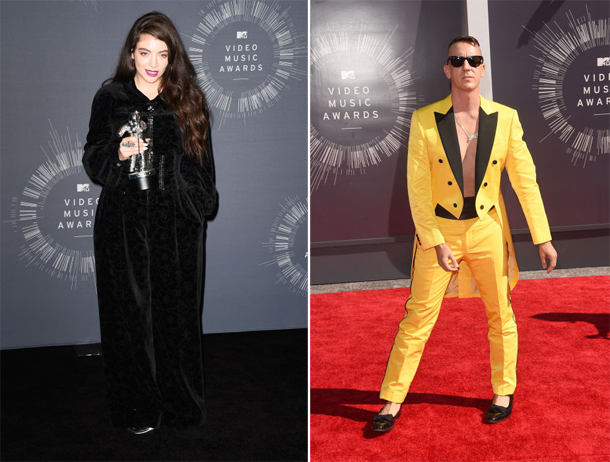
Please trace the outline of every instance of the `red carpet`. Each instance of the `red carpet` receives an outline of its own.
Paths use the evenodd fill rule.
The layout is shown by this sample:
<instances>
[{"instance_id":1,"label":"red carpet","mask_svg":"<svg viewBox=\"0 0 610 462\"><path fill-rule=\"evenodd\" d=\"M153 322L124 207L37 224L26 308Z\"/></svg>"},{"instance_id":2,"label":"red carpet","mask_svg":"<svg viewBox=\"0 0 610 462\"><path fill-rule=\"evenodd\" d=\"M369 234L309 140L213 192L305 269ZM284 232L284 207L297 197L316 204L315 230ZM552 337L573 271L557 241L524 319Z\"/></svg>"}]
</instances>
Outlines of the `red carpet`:
<instances>
[{"instance_id":1,"label":"red carpet","mask_svg":"<svg viewBox=\"0 0 610 462\"><path fill-rule=\"evenodd\" d=\"M507 421L493 425L482 424L482 418L492 396L488 357L487 327L484 307L479 299L446 299L396 427L391 433L380 435L367 429L369 422L382 406L378 393L390 349L409 294L408 289L377 290L315 295L311 297L311 461L581 461L608 462L610 458L610 276L521 280L511 295L518 325L520 344L517 387L513 414Z\"/></svg>"}]
</instances>

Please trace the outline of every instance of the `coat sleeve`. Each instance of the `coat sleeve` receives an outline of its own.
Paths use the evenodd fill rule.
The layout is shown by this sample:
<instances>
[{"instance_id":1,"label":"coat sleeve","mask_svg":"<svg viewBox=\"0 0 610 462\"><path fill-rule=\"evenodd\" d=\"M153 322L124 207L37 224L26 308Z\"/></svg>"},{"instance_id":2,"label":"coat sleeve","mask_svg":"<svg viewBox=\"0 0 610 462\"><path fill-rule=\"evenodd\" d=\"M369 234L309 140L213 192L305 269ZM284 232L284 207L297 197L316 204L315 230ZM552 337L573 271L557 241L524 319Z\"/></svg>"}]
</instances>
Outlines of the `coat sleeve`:
<instances>
[{"instance_id":1,"label":"coat sleeve","mask_svg":"<svg viewBox=\"0 0 610 462\"><path fill-rule=\"evenodd\" d=\"M445 242L437 220L432 202L432 191L431 170L424 130L420 120L419 111L415 111L412 117L408 148L407 171L407 181L409 202L416 231L424 251Z\"/></svg>"},{"instance_id":2,"label":"coat sleeve","mask_svg":"<svg viewBox=\"0 0 610 462\"><path fill-rule=\"evenodd\" d=\"M116 105L110 92L103 87L97 92L93 102L86 143L84 147L83 165L88 175L96 182L102 185L117 182L123 164L118 157L120 139L117 135L113 115Z\"/></svg>"},{"instance_id":3,"label":"coat sleeve","mask_svg":"<svg viewBox=\"0 0 610 462\"><path fill-rule=\"evenodd\" d=\"M510 135L507 157L505 166L512 186L516 193L525 215L534 244L540 244L551 240L551 234L539 187L536 180L536 169L531 155L523 138L523 132L517 112L515 110L511 124Z\"/></svg>"},{"instance_id":4,"label":"coat sleeve","mask_svg":"<svg viewBox=\"0 0 610 462\"><path fill-rule=\"evenodd\" d=\"M203 202L204 216L209 216L215 211L217 202L217 192L215 184L215 168L211 136L211 126L206 141L206 147L207 153L201 164L199 164L190 159L188 155L183 156L186 158L181 163L181 175L189 186L194 189L197 200Z\"/></svg>"}]
</instances>

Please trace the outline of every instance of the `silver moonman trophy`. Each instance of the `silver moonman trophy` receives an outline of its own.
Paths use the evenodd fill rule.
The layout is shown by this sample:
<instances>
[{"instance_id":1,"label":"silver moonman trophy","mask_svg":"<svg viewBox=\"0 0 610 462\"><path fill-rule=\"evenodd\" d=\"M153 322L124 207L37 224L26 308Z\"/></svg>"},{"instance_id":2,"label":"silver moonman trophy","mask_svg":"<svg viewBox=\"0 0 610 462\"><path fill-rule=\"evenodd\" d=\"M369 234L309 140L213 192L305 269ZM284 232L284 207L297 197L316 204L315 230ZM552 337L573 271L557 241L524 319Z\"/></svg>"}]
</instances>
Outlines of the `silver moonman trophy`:
<instances>
[{"instance_id":1,"label":"silver moonman trophy","mask_svg":"<svg viewBox=\"0 0 610 462\"><path fill-rule=\"evenodd\" d=\"M122 126L118 132L118 136L123 137L127 133L143 141L149 137L149 143L147 148L137 154L130 157L129 172L128 174L130 189L134 191L140 191L150 189L154 185L156 177L156 173L153 167L152 139L151 137L152 133L149 133L147 124L142 120L138 111L134 111L129 117L128 123Z\"/></svg>"}]
</instances>

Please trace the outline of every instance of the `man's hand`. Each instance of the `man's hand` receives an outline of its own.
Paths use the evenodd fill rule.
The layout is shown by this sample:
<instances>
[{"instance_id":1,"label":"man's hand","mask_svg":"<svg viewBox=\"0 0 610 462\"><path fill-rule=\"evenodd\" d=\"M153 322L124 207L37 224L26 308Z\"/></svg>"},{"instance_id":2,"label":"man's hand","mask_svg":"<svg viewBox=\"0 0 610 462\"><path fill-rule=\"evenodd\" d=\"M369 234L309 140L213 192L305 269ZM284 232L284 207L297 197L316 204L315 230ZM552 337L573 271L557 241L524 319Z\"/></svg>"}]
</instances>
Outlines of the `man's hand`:
<instances>
[{"instance_id":1,"label":"man's hand","mask_svg":"<svg viewBox=\"0 0 610 462\"><path fill-rule=\"evenodd\" d=\"M436 246L435 247L438 262L441 267L446 271L458 271L459 266L450 248L444 243Z\"/></svg>"},{"instance_id":2,"label":"man's hand","mask_svg":"<svg viewBox=\"0 0 610 462\"><path fill-rule=\"evenodd\" d=\"M548 241L539 245L539 253L543 269L547 269L547 274L551 272L555 268L557 261L557 253L550 241ZM548 269L547 266L547 258L549 260Z\"/></svg>"}]
</instances>

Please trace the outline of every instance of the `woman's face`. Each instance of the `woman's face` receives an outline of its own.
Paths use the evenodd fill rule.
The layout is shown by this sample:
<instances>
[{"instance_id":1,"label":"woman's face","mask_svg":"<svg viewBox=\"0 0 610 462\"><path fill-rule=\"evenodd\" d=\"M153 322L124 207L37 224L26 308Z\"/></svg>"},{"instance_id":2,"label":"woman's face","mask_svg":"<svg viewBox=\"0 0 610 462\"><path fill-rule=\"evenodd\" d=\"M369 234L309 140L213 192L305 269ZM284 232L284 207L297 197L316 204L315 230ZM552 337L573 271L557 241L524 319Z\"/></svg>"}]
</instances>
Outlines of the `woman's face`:
<instances>
[{"instance_id":1,"label":"woman's face","mask_svg":"<svg viewBox=\"0 0 610 462\"><path fill-rule=\"evenodd\" d=\"M158 86L165 71L168 64L169 50L166 43L148 34L144 34L140 38L131 56L134 61L136 72L135 80L137 85L152 86Z\"/></svg>"}]
</instances>

